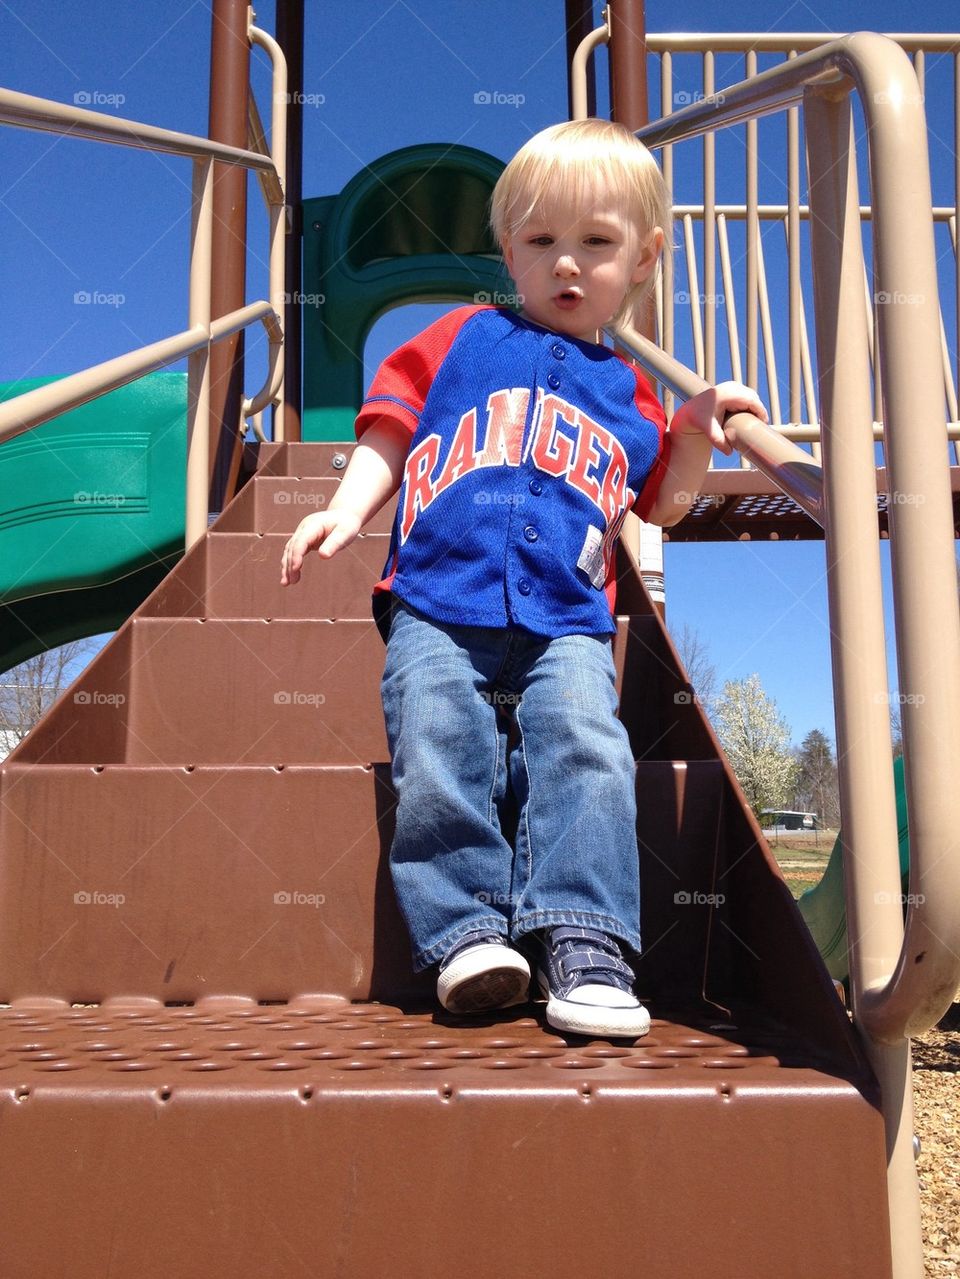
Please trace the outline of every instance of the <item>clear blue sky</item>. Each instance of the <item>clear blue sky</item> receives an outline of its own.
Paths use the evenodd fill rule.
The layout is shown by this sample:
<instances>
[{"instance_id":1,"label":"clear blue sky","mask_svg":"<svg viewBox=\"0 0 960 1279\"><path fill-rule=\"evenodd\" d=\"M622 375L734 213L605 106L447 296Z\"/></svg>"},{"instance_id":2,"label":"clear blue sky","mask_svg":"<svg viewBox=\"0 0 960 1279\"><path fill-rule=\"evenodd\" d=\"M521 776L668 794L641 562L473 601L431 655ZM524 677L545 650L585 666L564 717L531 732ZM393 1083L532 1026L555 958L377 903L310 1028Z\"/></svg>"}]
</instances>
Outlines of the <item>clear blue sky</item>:
<instances>
[{"instance_id":1,"label":"clear blue sky","mask_svg":"<svg viewBox=\"0 0 960 1279\"><path fill-rule=\"evenodd\" d=\"M0 359L0 380L69 372L185 328L190 165L184 160L6 128L0 130L0 239L8 321ZM367 161L401 146L428 141L460 142L508 158L532 133L566 115L563 0L421 0L359 0L347 5L309 3L305 92L316 100L305 106L305 195L334 194ZM208 0L137 4L90 0L0 0L0 40L5 51L3 83L10 88L70 103L80 93L96 108L191 133L206 133L210 15ZM686 622L700 633L723 680L758 672L798 742L812 727L834 733L823 543L667 546L668 616L676 630ZM725 8L695 0L681 7L648 0L648 30L797 31L902 30L905 11L891 0L875 0L868 12L852 0L816 4L749 1ZM368 376L386 352L439 310L416 306L388 316L377 325L366 350ZM265 226L259 196L251 185L249 298L265 296ZM930 148L934 175L944 201L953 163L948 130L937 120ZM956 28L955 6L935 0L918 12L926 32ZM258 52L254 84L264 114L270 101L265 59ZM519 105L477 105L473 96L483 90L523 98ZM248 389L260 384L263 351L254 338ZM77 306L77 292L113 295L113 302ZM274 30L272 2L257 5L259 25ZM597 79L606 83L606 53L600 52Z\"/></svg>"}]
</instances>

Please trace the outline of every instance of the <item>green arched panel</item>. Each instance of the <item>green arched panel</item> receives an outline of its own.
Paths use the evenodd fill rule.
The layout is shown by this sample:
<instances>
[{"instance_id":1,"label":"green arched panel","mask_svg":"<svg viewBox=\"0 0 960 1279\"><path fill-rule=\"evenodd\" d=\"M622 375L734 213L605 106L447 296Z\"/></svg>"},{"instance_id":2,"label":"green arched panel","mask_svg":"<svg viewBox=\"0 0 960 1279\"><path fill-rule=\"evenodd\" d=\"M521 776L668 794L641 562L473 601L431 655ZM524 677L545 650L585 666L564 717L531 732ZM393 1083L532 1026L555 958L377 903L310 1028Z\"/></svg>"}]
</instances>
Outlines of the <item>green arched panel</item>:
<instances>
[{"instance_id":1,"label":"green arched panel","mask_svg":"<svg viewBox=\"0 0 960 1279\"><path fill-rule=\"evenodd\" d=\"M352 440L353 421L363 395L363 343L377 318L392 307L408 302L485 301L510 293L510 283L488 226L489 199L504 162L479 150L445 144L422 144L393 152L376 160L353 178L339 195L304 201L303 308L304 357L303 439L308 440Z\"/></svg>"}]
</instances>

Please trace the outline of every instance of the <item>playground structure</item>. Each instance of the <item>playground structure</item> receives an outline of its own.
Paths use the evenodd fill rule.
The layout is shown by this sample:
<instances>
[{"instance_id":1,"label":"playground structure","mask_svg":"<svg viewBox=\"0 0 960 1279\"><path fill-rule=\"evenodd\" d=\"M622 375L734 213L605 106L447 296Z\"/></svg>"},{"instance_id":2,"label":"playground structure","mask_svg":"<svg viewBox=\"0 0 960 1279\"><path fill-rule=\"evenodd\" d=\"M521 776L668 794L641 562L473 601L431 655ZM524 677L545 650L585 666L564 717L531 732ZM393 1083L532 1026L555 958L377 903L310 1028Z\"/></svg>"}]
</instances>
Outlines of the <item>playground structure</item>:
<instances>
[{"instance_id":1,"label":"playground structure","mask_svg":"<svg viewBox=\"0 0 960 1279\"><path fill-rule=\"evenodd\" d=\"M584 1230L590 1219L643 1220L644 1266L659 1275L728 1274L915 1275L921 1273L909 1093L909 1036L936 1021L958 986L956 798L945 794L940 761L957 757L960 623L938 608L953 571L952 506L923 119L910 63L893 43L867 35L830 42L649 126L637 118L637 13L613 0L610 29L615 113L662 147L774 108L804 109L809 151L823 460L742 414L727 424L730 438L764 478L714 480L740 499L769 483L803 521L825 526L835 647L853 1015L852 1027L682 671L629 544L621 548L617 652L621 713L635 748L640 809L658 814L641 835L646 953L637 982L656 1018L651 1036L633 1048L564 1043L525 1008L479 1024L436 1014L426 982L414 980L385 875L392 798L375 688L383 652L368 611L392 510L379 512L353 554L289 600L275 583L280 546L299 518L299 497L327 500L349 445L308 440L317 375L284 394L283 206L296 198L286 178L281 45L253 29L277 70L270 149L179 137L4 92L3 120L179 149L196 160L190 329L100 369L26 392L0 409L2 449L18 448L46 418L190 351L185 555L0 771L0 980L6 1192L22 1206L21 1230L3 1246L9 1274L103 1273L110 1263L140 1274L298 1273L299 1259L276 1256L277 1229L317 1273L379 1274L398 1257L397 1273L540 1273L548 1257L588 1273L628 1273L622 1232ZM927 500L891 511L901 681L922 698L904 710L906 797L912 828L911 902L904 931L881 634L871 349L883 365L884 444L891 492L922 492ZM271 211L271 299L210 318L214 158L261 172ZM849 150L849 91L855 87L869 115L877 289L928 300L905 316L888 307L867 330L855 161ZM257 320L272 334L269 382L251 401L218 410L210 401L212 345ZM672 394L688 395L702 384L632 329L617 334ZM544 1173L573 1148L597 1176L570 1184L541 1201ZM272 441L240 452L237 423L279 400ZM472 1229L452 1233L440 1189L454 1179L469 1187ZM470 295L493 277L441 281L438 261L429 288ZM397 1169L399 1149L429 1171L415 1192ZM531 1205L521 1230L503 1231L503 1204ZM114 1238L84 1228L106 1211L122 1224ZM112 920L93 909L95 895L124 896ZM240 674L251 659L264 668L255 689ZM283 7L289 53L295 6ZM78 1180L95 1157L103 1177ZM271 1176L249 1178L254 1156Z\"/></svg>"}]
</instances>

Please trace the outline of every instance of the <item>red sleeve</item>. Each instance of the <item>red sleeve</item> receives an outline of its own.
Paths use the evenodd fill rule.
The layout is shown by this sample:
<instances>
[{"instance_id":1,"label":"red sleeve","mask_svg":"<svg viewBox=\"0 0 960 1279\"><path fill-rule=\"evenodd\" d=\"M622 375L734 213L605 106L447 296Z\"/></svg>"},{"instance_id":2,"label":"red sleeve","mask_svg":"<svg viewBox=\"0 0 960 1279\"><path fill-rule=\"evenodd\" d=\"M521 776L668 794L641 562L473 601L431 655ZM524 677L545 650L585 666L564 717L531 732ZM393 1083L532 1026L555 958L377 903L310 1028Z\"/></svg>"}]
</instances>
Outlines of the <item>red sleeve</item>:
<instances>
[{"instance_id":1,"label":"red sleeve","mask_svg":"<svg viewBox=\"0 0 960 1279\"><path fill-rule=\"evenodd\" d=\"M641 491L637 496L631 509L642 519L646 519L656 500L662 480L668 468L670 453L670 442L664 410L640 369L631 364L636 380L634 402L639 413L656 427L659 439L658 452Z\"/></svg>"},{"instance_id":2,"label":"red sleeve","mask_svg":"<svg viewBox=\"0 0 960 1279\"><path fill-rule=\"evenodd\" d=\"M411 340L401 346L384 360L377 372L356 418L355 431L357 439L378 419L385 416L393 418L409 431L411 438L416 430L425 400L438 370L464 323L480 311L490 307L464 306L444 315Z\"/></svg>"}]
</instances>

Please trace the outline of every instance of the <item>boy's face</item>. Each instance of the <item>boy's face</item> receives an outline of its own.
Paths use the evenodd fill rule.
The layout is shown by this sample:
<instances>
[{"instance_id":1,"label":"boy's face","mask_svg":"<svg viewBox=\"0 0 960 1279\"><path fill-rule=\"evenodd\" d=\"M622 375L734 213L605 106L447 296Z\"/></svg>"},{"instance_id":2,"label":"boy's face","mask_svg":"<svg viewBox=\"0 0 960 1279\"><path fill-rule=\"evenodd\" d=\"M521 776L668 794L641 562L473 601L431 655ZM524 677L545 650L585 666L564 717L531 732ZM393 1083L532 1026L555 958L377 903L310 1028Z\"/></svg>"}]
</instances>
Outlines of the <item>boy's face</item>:
<instances>
[{"instance_id":1,"label":"boy's face","mask_svg":"<svg viewBox=\"0 0 960 1279\"><path fill-rule=\"evenodd\" d=\"M629 289L644 280L655 267L663 236L658 227L644 242L625 220L612 200L599 199L593 206L575 211L559 197L545 200L523 226L504 242L504 258L523 300L522 313L537 324L582 340L597 341L598 331L617 313Z\"/></svg>"}]
</instances>

